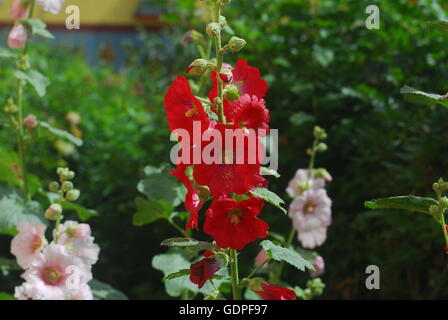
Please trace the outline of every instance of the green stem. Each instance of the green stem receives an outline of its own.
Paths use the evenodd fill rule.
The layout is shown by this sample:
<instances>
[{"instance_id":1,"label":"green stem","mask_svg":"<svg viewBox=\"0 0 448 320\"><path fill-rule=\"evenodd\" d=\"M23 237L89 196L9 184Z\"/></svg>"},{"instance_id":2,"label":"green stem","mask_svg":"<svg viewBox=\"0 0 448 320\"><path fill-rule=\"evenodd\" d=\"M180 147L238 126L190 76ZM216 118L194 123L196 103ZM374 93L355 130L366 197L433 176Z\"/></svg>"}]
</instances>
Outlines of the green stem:
<instances>
[{"instance_id":1,"label":"green stem","mask_svg":"<svg viewBox=\"0 0 448 320\"><path fill-rule=\"evenodd\" d=\"M446 225L444 215L444 214L442 211L441 218L441 223L444 236L446 246L448 246L448 233L446 229Z\"/></svg>"},{"instance_id":2,"label":"green stem","mask_svg":"<svg viewBox=\"0 0 448 320\"><path fill-rule=\"evenodd\" d=\"M239 286L239 281L238 262L237 251L231 249L230 252L230 263L231 275L232 287L233 299L236 300L241 300L241 289Z\"/></svg>"},{"instance_id":3,"label":"green stem","mask_svg":"<svg viewBox=\"0 0 448 320\"><path fill-rule=\"evenodd\" d=\"M223 84L221 80L219 75L222 71L223 59L223 52L222 48L221 31L215 38L216 62L216 79L218 90L218 97L220 100L218 106L218 118L220 122L225 124L224 108L223 97ZM219 24L221 13L221 5L217 3L215 5L215 9L214 22Z\"/></svg>"},{"instance_id":4,"label":"green stem","mask_svg":"<svg viewBox=\"0 0 448 320\"><path fill-rule=\"evenodd\" d=\"M167 220L171 226L172 226L178 231L185 237L189 237L188 236L187 232L183 229L171 219L169 217Z\"/></svg>"},{"instance_id":5,"label":"green stem","mask_svg":"<svg viewBox=\"0 0 448 320\"><path fill-rule=\"evenodd\" d=\"M278 282L280 279L284 269L285 265L285 261L282 261L279 266L279 267L273 278L273 282ZM292 228L285 244L284 243L285 248L289 248L291 245L293 241L296 231L294 228Z\"/></svg>"},{"instance_id":6,"label":"green stem","mask_svg":"<svg viewBox=\"0 0 448 320\"><path fill-rule=\"evenodd\" d=\"M270 258L266 258L263 262L256 267L246 278L247 280L251 278L254 275L266 264L272 259Z\"/></svg>"}]
</instances>

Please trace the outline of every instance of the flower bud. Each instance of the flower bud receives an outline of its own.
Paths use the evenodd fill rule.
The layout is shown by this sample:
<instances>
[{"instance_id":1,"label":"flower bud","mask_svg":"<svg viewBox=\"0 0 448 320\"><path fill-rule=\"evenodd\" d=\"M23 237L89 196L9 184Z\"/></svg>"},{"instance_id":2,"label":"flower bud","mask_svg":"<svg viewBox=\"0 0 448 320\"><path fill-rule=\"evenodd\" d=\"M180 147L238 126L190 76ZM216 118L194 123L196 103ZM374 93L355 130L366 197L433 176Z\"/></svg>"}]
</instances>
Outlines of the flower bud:
<instances>
[{"instance_id":1,"label":"flower bud","mask_svg":"<svg viewBox=\"0 0 448 320\"><path fill-rule=\"evenodd\" d=\"M195 30L192 30L191 33L191 37L193 41L197 44L200 44L204 42L205 40L204 35L201 33Z\"/></svg>"},{"instance_id":2,"label":"flower bud","mask_svg":"<svg viewBox=\"0 0 448 320\"><path fill-rule=\"evenodd\" d=\"M247 42L243 39L233 36L230 40L228 44L228 48L232 51L234 52L238 52L245 47L246 43Z\"/></svg>"},{"instance_id":3,"label":"flower bud","mask_svg":"<svg viewBox=\"0 0 448 320\"><path fill-rule=\"evenodd\" d=\"M443 209L444 208L448 208L448 198L446 197L442 197L439 201L439 202Z\"/></svg>"},{"instance_id":4,"label":"flower bud","mask_svg":"<svg viewBox=\"0 0 448 320\"><path fill-rule=\"evenodd\" d=\"M209 23L207 26L206 31L209 36L213 38L214 38L220 35L221 27L219 23L212 22L214 23Z\"/></svg>"},{"instance_id":5,"label":"flower bud","mask_svg":"<svg viewBox=\"0 0 448 320\"><path fill-rule=\"evenodd\" d=\"M12 29L9 35L8 40L8 44L11 49L17 49L25 47L26 44L28 40L28 33L24 25L22 24L16 24Z\"/></svg>"},{"instance_id":6,"label":"flower bud","mask_svg":"<svg viewBox=\"0 0 448 320\"><path fill-rule=\"evenodd\" d=\"M45 217L49 220L54 221L60 218L62 213L62 206L59 204L53 204L46 210L45 215Z\"/></svg>"},{"instance_id":7,"label":"flower bud","mask_svg":"<svg viewBox=\"0 0 448 320\"><path fill-rule=\"evenodd\" d=\"M436 205L432 205L429 207L429 211L430 215L436 218L440 213L439 207Z\"/></svg>"},{"instance_id":8,"label":"flower bud","mask_svg":"<svg viewBox=\"0 0 448 320\"><path fill-rule=\"evenodd\" d=\"M80 190L76 189L75 189L68 191L66 195L66 199L69 201L77 201L79 199L80 195Z\"/></svg>"},{"instance_id":9,"label":"flower bud","mask_svg":"<svg viewBox=\"0 0 448 320\"><path fill-rule=\"evenodd\" d=\"M324 140L328 137L326 132L325 129L322 128L318 126L315 126L313 132L313 134L315 138L320 140Z\"/></svg>"},{"instance_id":10,"label":"flower bud","mask_svg":"<svg viewBox=\"0 0 448 320\"><path fill-rule=\"evenodd\" d=\"M319 143L316 147L316 151L320 152L324 152L328 150L328 148L327 144L323 143Z\"/></svg>"},{"instance_id":11,"label":"flower bud","mask_svg":"<svg viewBox=\"0 0 448 320\"><path fill-rule=\"evenodd\" d=\"M5 107L4 106L4 111L9 114L14 114L18 112L18 107L14 104L14 100L11 98L9 98Z\"/></svg>"},{"instance_id":12,"label":"flower bud","mask_svg":"<svg viewBox=\"0 0 448 320\"><path fill-rule=\"evenodd\" d=\"M38 122L37 121L36 117L34 115L30 114L23 120L23 123L26 127L31 128L31 129L36 127Z\"/></svg>"},{"instance_id":13,"label":"flower bud","mask_svg":"<svg viewBox=\"0 0 448 320\"><path fill-rule=\"evenodd\" d=\"M187 73L195 75L200 75L204 74L207 70L209 66L209 62L207 60L203 59L196 59L196 60L192 62L188 68L186 70Z\"/></svg>"},{"instance_id":14,"label":"flower bud","mask_svg":"<svg viewBox=\"0 0 448 320\"><path fill-rule=\"evenodd\" d=\"M65 168L59 167L57 170L57 174L62 178L67 180L71 180L75 177L75 173L67 168Z\"/></svg>"},{"instance_id":15,"label":"flower bud","mask_svg":"<svg viewBox=\"0 0 448 320\"><path fill-rule=\"evenodd\" d=\"M49 183L49 189L51 192L58 193L59 191L60 186L58 182L54 181Z\"/></svg>"},{"instance_id":16,"label":"flower bud","mask_svg":"<svg viewBox=\"0 0 448 320\"><path fill-rule=\"evenodd\" d=\"M237 99L240 98L240 93L236 86L232 85L228 85L225 90L224 95L225 100L231 101L232 102Z\"/></svg>"},{"instance_id":17,"label":"flower bud","mask_svg":"<svg viewBox=\"0 0 448 320\"><path fill-rule=\"evenodd\" d=\"M67 192L71 190L73 190L74 186L72 182L70 181L64 181L64 183L62 185L62 190L63 192Z\"/></svg>"},{"instance_id":18,"label":"flower bud","mask_svg":"<svg viewBox=\"0 0 448 320\"><path fill-rule=\"evenodd\" d=\"M222 101L221 100L219 97L216 97L215 99L214 97L213 104L217 105L221 104Z\"/></svg>"},{"instance_id":19,"label":"flower bud","mask_svg":"<svg viewBox=\"0 0 448 320\"><path fill-rule=\"evenodd\" d=\"M227 25L227 21L225 17L221 15L219 19L219 21L221 28L223 28Z\"/></svg>"},{"instance_id":20,"label":"flower bud","mask_svg":"<svg viewBox=\"0 0 448 320\"><path fill-rule=\"evenodd\" d=\"M26 19L28 15L28 3L22 0L14 0L14 1L11 8L9 12L12 18L16 19L14 20Z\"/></svg>"}]
</instances>

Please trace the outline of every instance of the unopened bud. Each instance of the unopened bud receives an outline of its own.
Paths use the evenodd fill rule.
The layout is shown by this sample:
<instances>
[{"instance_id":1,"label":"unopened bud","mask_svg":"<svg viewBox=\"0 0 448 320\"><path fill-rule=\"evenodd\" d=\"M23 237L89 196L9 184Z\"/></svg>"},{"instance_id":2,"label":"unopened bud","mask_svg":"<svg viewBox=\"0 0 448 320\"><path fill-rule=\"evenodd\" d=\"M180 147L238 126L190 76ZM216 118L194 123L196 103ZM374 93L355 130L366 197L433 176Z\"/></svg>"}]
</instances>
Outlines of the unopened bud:
<instances>
[{"instance_id":1,"label":"unopened bud","mask_svg":"<svg viewBox=\"0 0 448 320\"><path fill-rule=\"evenodd\" d=\"M223 28L227 25L227 21L225 17L221 15L219 19L219 21L221 28Z\"/></svg>"},{"instance_id":2,"label":"unopened bud","mask_svg":"<svg viewBox=\"0 0 448 320\"><path fill-rule=\"evenodd\" d=\"M215 97L213 101L213 104L217 105L221 104L222 101L221 100L219 97Z\"/></svg>"},{"instance_id":3,"label":"unopened bud","mask_svg":"<svg viewBox=\"0 0 448 320\"><path fill-rule=\"evenodd\" d=\"M77 201L79 199L80 195L80 190L76 189L75 189L68 191L66 195L66 199L69 201Z\"/></svg>"},{"instance_id":4,"label":"unopened bud","mask_svg":"<svg viewBox=\"0 0 448 320\"><path fill-rule=\"evenodd\" d=\"M232 102L237 99L240 98L240 93L236 86L232 85L228 85L225 90L224 95L225 100L231 101Z\"/></svg>"},{"instance_id":5,"label":"unopened bud","mask_svg":"<svg viewBox=\"0 0 448 320\"><path fill-rule=\"evenodd\" d=\"M74 187L73 183L70 181L64 181L64 183L62 185L62 190L63 192L67 192L73 189Z\"/></svg>"},{"instance_id":6,"label":"unopened bud","mask_svg":"<svg viewBox=\"0 0 448 320\"><path fill-rule=\"evenodd\" d=\"M192 62L188 68L186 70L187 73L195 75L201 75L205 73L210 65L208 61L204 59L196 59L196 60Z\"/></svg>"},{"instance_id":7,"label":"unopened bud","mask_svg":"<svg viewBox=\"0 0 448 320\"><path fill-rule=\"evenodd\" d=\"M439 201L440 205L444 208L448 208L448 198L446 197L442 197Z\"/></svg>"},{"instance_id":8,"label":"unopened bud","mask_svg":"<svg viewBox=\"0 0 448 320\"><path fill-rule=\"evenodd\" d=\"M230 40L228 44L228 48L232 51L234 52L238 52L245 47L246 43L247 42L243 39L233 36Z\"/></svg>"},{"instance_id":9,"label":"unopened bud","mask_svg":"<svg viewBox=\"0 0 448 320\"><path fill-rule=\"evenodd\" d=\"M430 215L436 218L439 215L440 211L438 206L436 205L432 205L429 207L429 211Z\"/></svg>"},{"instance_id":10,"label":"unopened bud","mask_svg":"<svg viewBox=\"0 0 448 320\"><path fill-rule=\"evenodd\" d=\"M320 152L324 152L328 150L328 148L327 144L323 143L319 143L316 148L317 151Z\"/></svg>"},{"instance_id":11,"label":"unopened bud","mask_svg":"<svg viewBox=\"0 0 448 320\"><path fill-rule=\"evenodd\" d=\"M55 221L56 220L60 218L62 213L62 206L59 204L53 204L46 210L45 215L45 217L49 220Z\"/></svg>"},{"instance_id":12,"label":"unopened bud","mask_svg":"<svg viewBox=\"0 0 448 320\"><path fill-rule=\"evenodd\" d=\"M71 180L74 179L75 175L75 172L72 171L67 168L65 168L59 167L57 170L57 174L62 178L67 180Z\"/></svg>"},{"instance_id":13,"label":"unopened bud","mask_svg":"<svg viewBox=\"0 0 448 320\"><path fill-rule=\"evenodd\" d=\"M197 44L200 44L204 42L205 40L204 35L201 33L195 30L192 30L191 33L191 37L193 41Z\"/></svg>"},{"instance_id":14,"label":"unopened bud","mask_svg":"<svg viewBox=\"0 0 448 320\"><path fill-rule=\"evenodd\" d=\"M27 127L30 128L34 128L36 127L38 122L37 121L36 117L34 115L30 114L23 120L23 124Z\"/></svg>"},{"instance_id":15,"label":"unopened bud","mask_svg":"<svg viewBox=\"0 0 448 320\"><path fill-rule=\"evenodd\" d=\"M214 23L209 23L207 26L206 31L209 36L213 38L219 36L221 29L221 27L219 23L212 22Z\"/></svg>"},{"instance_id":16,"label":"unopened bud","mask_svg":"<svg viewBox=\"0 0 448 320\"><path fill-rule=\"evenodd\" d=\"M54 181L49 184L49 189L50 191L55 193L59 192L59 190L60 186L58 182Z\"/></svg>"}]
</instances>

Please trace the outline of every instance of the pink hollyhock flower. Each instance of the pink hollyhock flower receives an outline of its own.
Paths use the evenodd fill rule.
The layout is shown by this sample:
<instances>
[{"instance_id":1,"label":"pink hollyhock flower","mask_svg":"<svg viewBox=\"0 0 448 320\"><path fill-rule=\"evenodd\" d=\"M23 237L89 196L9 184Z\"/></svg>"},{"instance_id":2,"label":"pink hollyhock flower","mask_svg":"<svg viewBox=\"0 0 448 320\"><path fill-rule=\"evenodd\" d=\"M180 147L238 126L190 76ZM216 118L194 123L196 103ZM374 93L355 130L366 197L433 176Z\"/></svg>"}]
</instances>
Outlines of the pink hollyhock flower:
<instances>
[{"instance_id":1,"label":"pink hollyhock flower","mask_svg":"<svg viewBox=\"0 0 448 320\"><path fill-rule=\"evenodd\" d=\"M8 40L8 44L11 49L16 49L23 48L26 44L28 40L28 34L26 29L24 25L22 24L16 24L12 29L9 35Z\"/></svg>"},{"instance_id":2,"label":"pink hollyhock flower","mask_svg":"<svg viewBox=\"0 0 448 320\"><path fill-rule=\"evenodd\" d=\"M82 285L86 284L92 279L92 275L89 269L80 258L70 253L63 245L55 244L50 244L40 253L36 257L32 262L29 269L21 276L26 280L26 284L16 290L17 296L23 295L34 300L65 300L77 292ZM76 278L76 282L80 286L77 288L71 288L68 284L72 277Z\"/></svg>"},{"instance_id":3,"label":"pink hollyhock flower","mask_svg":"<svg viewBox=\"0 0 448 320\"><path fill-rule=\"evenodd\" d=\"M313 277L317 277L321 275L325 272L325 264L324 260L321 256L317 256L315 259L314 264L314 271L310 271L310 276Z\"/></svg>"},{"instance_id":4,"label":"pink hollyhock flower","mask_svg":"<svg viewBox=\"0 0 448 320\"><path fill-rule=\"evenodd\" d=\"M44 11L50 12L50 13L54 14L58 14L62 8L63 4L64 4L65 0L37 0L37 4L43 7Z\"/></svg>"},{"instance_id":5,"label":"pink hollyhock flower","mask_svg":"<svg viewBox=\"0 0 448 320\"><path fill-rule=\"evenodd\" d=\"M26 127L31 128L35 128L37 125L38 124L37 119L33 114L29 114L23 121L23 123Z\"/></svg>"},{"instance_id":6,"label":"pink hollyhock flower","mask_svg":"<svg viewBox=\"0 0 448 320\"><path fill-rule=\"evenodd\" d=\"M255 264L257 265L261 265L268 257L266 251L262 249L257 255L255 259ZM266 263L260 268L266 268L268 265L268 263Z\"/></svg>"},{"instance_id":7,"label":"pink hollyhock flower","mask_svg":"<svg viewBox=\"0 0 448 320\"><path fill-rule=\"evenodd\" d=\"M28 6L24 4L23 0L14 0L14 1L10 10L10 14L13 18L17 20L19 19L23 19L27 18L28 14Z\"/></svg>"},{"instance_id":8,"label":"pink hollyhock flower","mask_svg":"<svg viewBox=\"0 0 448 320\"><path fill-rule=\"evenodd\" d=\"M79 289L68 293L67 295L67 299L65 300L93 300L93 294L89 285L85 284L82 284Z\"/></svg>"},{"instance_id":9,"label":"pink hollyhock flower","mask_svg":"<svg viewBox=\"0 0 448 320\"><path fill-rule=\"evenodd\" d=\"M294 199L289 208L289 215L293 222L293 226L298 232L298 238L304 248L312 249L323 244L326 239L327 228L331 223L331 206L332 202L330 198L328 197L325 189L310 189Z\"/></svg>"},{"instance_id":10,"label":"pink hollyhock flower","mask_svg":"<svg viewBox=\"0 0 448 320\"><path fill-rule=\"evenodd\" d=\"M33 260L36 256L43 248L47 242L45 238L45 234L46 226L40 223L36 222L21 222L17 227L19 233L12 239L11 246L11 253L17 258L17 262L23 269L27 269Z\"/></svg>"},{"instance_id":11,"label":"pink hollyhock flower","mask_svg":"<svg viewBox=\"0 0 448 320\"><path fill-rule=\"evenodd\" d=\"M72 253L82 259L84 263L89 266L94 264L97 262L100 250L99 246L94 243L94 239L91 235L90 225L86 224L81 224L77 222L73 221L66 221L65 223L60 225L59 232L60 233L58 243L66 246L67 249Z\"/></svg>"},{"instance_id":12,"label":"pink hollyhock flower","mask_svg":"<svg viewBox=\"0 0 448 320\"><path fill-rule=\"evenodd\" d=\"M296 294L293 290L289 289L273 284L271 284L261 283L261 286L262 290L258 291L256 291L257 294L261 296L263 300L296 300Z\"/></svg>"},{"instance_id":13,"label":"pink hollyhock flower","mask_svg":"<svg viewBox=\"0 0 448 320\"><path fill-rule=\"evenodd\" d=\"M324 187L325 183L324 179L316 179L309 176L309 171L306 169L298 169L295 174L294 178L290 181L286 190L288 194L292 197L300 196L305 190L310 189L319 189Z\"/></svg>"}]
</instances>

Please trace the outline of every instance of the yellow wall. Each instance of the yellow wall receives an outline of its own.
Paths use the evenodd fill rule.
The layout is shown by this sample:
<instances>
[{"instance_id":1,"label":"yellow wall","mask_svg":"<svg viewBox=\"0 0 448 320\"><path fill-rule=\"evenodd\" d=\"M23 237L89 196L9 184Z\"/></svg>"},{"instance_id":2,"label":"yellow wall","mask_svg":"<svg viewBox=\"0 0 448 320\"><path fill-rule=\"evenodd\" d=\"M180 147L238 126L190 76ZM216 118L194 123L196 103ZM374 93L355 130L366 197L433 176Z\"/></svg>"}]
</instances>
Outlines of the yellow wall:
<instances>
[{"instance_id":1,"label":"yellow wall","mask_svg":"<svg viewBox=\"0 0 448 320\"><path fill-rule=\"evenodd\" d=\"M81 29L83 24L86 25L111 25L115 26L134 25L136 20L134 16L139 4L139 0L67 0L64 5L64 8L57 16L43 11L40 6L36 6L36 12L35 17L40 18L48 24L64 24L67 17L65 13L65 7L72 4L80 6L80 15ZM3 0L0 5L0 22L12 22L9 12L13 0Z\"/></svg>"}]
</instances>

